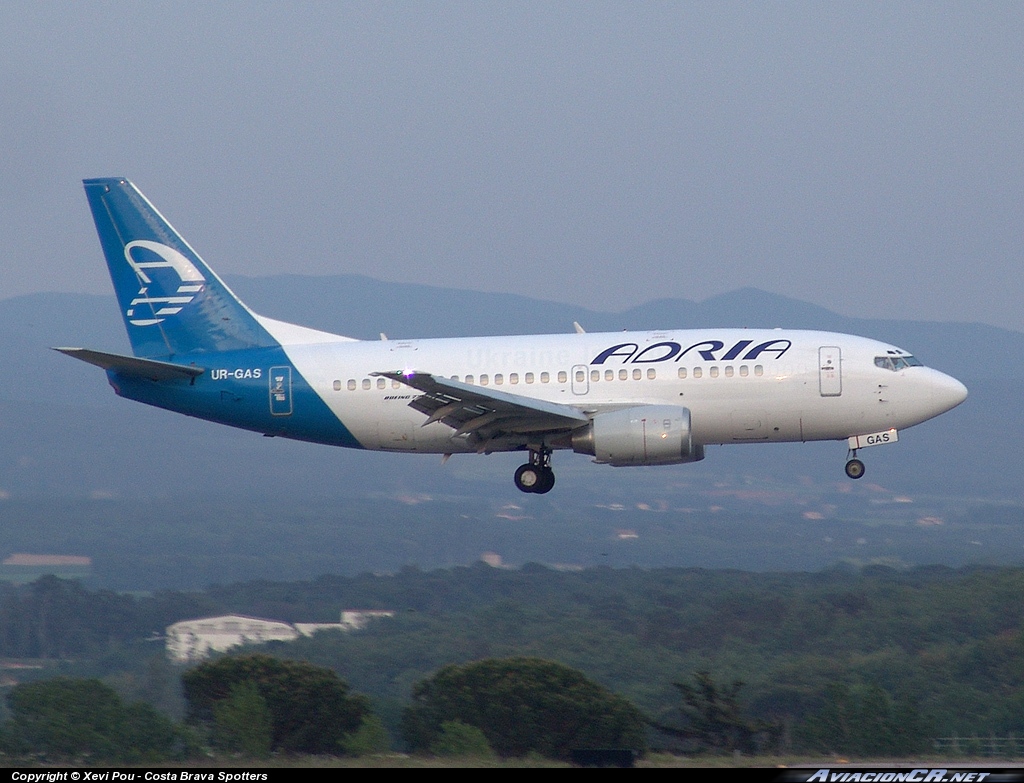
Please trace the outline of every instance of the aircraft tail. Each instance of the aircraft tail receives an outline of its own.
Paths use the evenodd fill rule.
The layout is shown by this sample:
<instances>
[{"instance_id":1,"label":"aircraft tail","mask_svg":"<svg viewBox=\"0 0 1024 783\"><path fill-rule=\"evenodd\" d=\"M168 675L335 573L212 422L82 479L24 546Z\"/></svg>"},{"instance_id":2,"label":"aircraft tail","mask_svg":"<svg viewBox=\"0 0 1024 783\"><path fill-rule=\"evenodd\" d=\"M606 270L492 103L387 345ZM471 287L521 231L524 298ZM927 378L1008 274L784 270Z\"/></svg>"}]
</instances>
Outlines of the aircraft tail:
<instances>
[{"instance_id":1,"label":"aircraft tail","mask_svg":"<svg viewBox=\"0 0 1024 783\"><path fill-rule=\"evenodd\" d=\"M85 189L133 351L136 357L169 357L185 353L220 351L279 345L256 317L231 291L131 182L123 178L84 179Z\"/></svg>"}]
</instances>

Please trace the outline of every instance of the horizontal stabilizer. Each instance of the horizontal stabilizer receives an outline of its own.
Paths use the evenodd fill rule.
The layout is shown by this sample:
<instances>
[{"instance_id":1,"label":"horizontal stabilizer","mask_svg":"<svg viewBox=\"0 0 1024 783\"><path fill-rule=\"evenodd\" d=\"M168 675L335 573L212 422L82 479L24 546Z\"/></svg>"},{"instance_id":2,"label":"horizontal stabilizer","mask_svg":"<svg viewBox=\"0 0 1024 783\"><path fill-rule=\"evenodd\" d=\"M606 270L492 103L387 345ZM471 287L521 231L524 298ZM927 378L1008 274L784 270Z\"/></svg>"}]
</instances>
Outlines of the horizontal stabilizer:
<instances>
[{"instance_id":1,"label":"horizontal stabilizer","mask_svg":"<svg viewBox=\"0 0 1024 783\"><path fill-rule=\"evenodd\" d=\"M59 347L52 349L61 353L108 370L112 370L122 375L147 379L155 381L182 379L192 379L206 372L205 368L189 365L180 365L166 362L108 353L80 348Z\"/></svg>"}]
</instances>

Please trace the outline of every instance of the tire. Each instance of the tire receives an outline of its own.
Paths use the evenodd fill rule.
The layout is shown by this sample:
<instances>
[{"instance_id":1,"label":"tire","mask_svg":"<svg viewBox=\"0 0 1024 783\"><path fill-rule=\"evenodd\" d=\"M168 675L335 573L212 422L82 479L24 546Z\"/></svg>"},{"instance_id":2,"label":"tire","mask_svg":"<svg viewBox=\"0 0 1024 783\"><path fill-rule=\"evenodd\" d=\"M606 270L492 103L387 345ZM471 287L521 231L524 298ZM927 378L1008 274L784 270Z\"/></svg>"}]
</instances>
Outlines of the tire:
<instances>
[{"instance_id":1,"label":"tire","mask_svg":"<svg viewBox=\"0 0 1024 783\"><path fill-rule=\"evenodd\" d=\"M537 494L545 494L552 490L555 483L555 475L552 469L549 467L541 470L541 479L533 491Z\"/></svg>"},{"instance_id":2,"label":"tire","mask_svg":"<svg viewBox=\"0 0 1024 783\"><path fill-rule=\"evenodd\" d=\"M866 469L864 463L858 459L851 459L846 463L845 472L848 477L855 480L861 478L864 474Z\"/></svg>"},{"instance_id":3,"label":"tire","mask_svg":"<svg viewBox=\"0 0 1024 783\"><path fill-rule=\"evenodd\" d=\"M538 487L543 486L543 471L539 468L530 464L523 464L515 471L514 478L514 483L519 490L526 493L534 493L538 491Z\"/></svg>"}]
</instances>

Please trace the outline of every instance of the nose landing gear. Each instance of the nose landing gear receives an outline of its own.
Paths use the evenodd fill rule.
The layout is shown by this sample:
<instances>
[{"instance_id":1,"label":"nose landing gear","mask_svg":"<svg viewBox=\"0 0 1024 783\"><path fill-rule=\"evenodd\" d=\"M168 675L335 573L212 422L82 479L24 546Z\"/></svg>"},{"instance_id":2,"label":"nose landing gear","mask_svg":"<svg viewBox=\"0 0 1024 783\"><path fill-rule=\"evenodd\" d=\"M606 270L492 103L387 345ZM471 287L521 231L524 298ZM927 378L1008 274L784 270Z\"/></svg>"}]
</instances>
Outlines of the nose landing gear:
<instances>
[{"instance_id":1,"label":"nose landing gear","mask_svg":"<svg viewBox=\"0 0 1024 783\"><path fill-rule=\"evenodd\" d=\"M866 469L864 464L860 459L856 458L856 449L852 449L848 454L849 458L845 466L845 474L851 479L860 479L864 474Z\"/></svg>"},{"instance_id":2,"label":"nose landing gear","mask_svg":"<svg viewBox=\"0 0 1024 783\"><path fill-rule=\"evenodd\" d=\"M551 465L551 449L545 447L538 450L529 450L529 462L519 467L514 474L514 483L520 491L528 493L545 494L553 488L555 482L555 478Z\"/></svg>"}]
</instances>

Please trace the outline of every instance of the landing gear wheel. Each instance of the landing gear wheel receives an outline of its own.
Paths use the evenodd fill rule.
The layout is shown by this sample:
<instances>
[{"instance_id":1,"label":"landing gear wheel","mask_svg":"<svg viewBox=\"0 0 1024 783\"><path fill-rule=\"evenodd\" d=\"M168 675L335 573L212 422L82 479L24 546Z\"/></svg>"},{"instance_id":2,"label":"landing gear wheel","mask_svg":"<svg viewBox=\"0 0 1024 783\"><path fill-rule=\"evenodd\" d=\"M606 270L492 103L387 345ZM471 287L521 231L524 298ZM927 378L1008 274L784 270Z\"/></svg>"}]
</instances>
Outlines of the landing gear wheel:
<instances>
[{"instance_id":1,"label":"landing gear wheel","mask_svg":"<svg viewBox=\"0 0 1024 783\"><path fill-rule=\"evenodd\" d=\"M529 464L523 464L515 471L514 478L514 483L519 490L526 493L533 493L538 491L538 487L543 486L543 470L535 465Z\"/></svg>"},{"instance_id":2,"label":"landing gear wheel","mask_svg":"<svg viewBox=\"0 0 1024 783\"><path fill-rule=\"evenodd\" d=\"M545 494L551 490L555 483L555 476L553 470L549 467L542 469L540 475L541 479L540 480L533 490L534 493L539 494Z\"/></svg>"},{"instance_id":3,"label":"landing gear wheel","mask_svg":"<svg viewBox=\"0 0 1024 783\"><path fill-rule=\"evenodd\" d=\"M526 493L544 494L550 491L555 483L555 476L550 464L551 450L545 446L537 449L531 448L529 452L529 462L519 467L514 474L514 483L519 490Z\"/></svg>"},{"instance_id":4,"label":"landing gear wheel","mask_svg":"<svg viewBox=\"0 0 1024 783\"><path fill-rule=\"evenodd\" d=\"M864 463L860 460L855 458L850 460L846 463L845 470L846 475L851 479L860 479L864 474L866 469Z\"/></svg>"}]
</instances>

